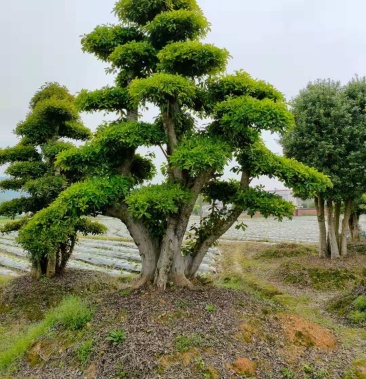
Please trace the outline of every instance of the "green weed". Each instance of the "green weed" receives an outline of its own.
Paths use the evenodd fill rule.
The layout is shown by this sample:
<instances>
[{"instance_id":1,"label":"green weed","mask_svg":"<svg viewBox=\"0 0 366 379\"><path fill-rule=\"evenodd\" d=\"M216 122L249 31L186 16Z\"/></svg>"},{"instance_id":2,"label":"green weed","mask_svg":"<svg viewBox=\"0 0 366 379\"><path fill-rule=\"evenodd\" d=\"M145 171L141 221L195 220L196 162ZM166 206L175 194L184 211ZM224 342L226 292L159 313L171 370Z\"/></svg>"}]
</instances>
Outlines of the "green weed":
<instances>
[{"instance_id":1,"label":"green weed","mask_svg":"<svg viewBox=\"0 0 366 379\"><path fill-rule=\"evenodd\" d=\"M118 330L110 330L107 335L106 340L110 342L115 346L119 345L120 344L125 341L126 337L126 334L124 330L120 329Z\"/></svg>"},{"instance_id":2,"label":"green weed","mask_svg":"<svg viewBox=\"0 0 366 379\"><path fill-rule=\"evenodd\" d=\"M81 344L77 350L77 357L82 367L85 367L86 363L89 361L90 357L93 352L93 343L94 343L92 339L90 339Z\"/></svg>"},{"instance_id":3,"label":"green weed","mask_svg":"<svg viewBox=\"0 0 366 379\"><path fill-rule=\"evenodd\" d=\"M212 304L208 304L207 306L206 304L205 310L212 313L217 311L217 308Z\"/></svg>"}]
</instances>

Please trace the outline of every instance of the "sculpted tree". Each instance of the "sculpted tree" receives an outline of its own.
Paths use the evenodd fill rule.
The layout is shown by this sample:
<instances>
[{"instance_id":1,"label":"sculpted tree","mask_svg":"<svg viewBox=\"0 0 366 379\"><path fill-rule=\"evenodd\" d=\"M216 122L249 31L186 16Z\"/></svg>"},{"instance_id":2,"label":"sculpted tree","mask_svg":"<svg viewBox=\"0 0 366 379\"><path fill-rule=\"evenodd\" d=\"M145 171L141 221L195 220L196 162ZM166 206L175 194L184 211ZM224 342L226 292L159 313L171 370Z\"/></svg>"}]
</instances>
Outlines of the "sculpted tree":
<instances>
[{"instance_id":1,"label":"sculpted tree","mask_svg":"<svg viewBox=\"0 0 366 379\"><path fill-rule=\"evenodd\" d=\"M315 203L317 208L320 237L319 253L322 258L329 255L333 258L347 255L347 238L350 223L356 239L358 221L361 210L358 205L366 185L365 165L366 143L366 117L365 113L366 99L366 78L355 78L347 86L342 87L339 82L325 81L320 80L314 83L310 83L293 101L292 106L297 126L282 137L282 143L286 156L294 158L321 171L330 177L333 183L333 188L318 192L315 198ZM325 224L325 209L328 209L328 229ZM340 220L343 209L343 221Z\"/></svg>"},{"instance_id":2,"label":"sculpted tree","mask_svg":"<svg viewBox=\"0 0 366 379\"><path fill-rule=\"evenodd\" d=\"M18 230L32 220L33 215L40 210L50 205L57 197L63 191L74 181L80 179L76 173L62 171L55 166L55 158L58 153L74 147L70 142L64 142L62 138L78 140L86 140L91 137L91 133L82 123L74 103L74 98L67 89L56 83L45 84L35 95L30 102L30 111L26 119L19 123L15 130L15 134L21 139L17 146L0 149L0 165L9 164L6 173L10 178L0 181L1 190L13 190L20 191L20 197L10 201L5 202L0 205L0 215L14 219L18 214L22 217L3 226L0 232L7 233ZM71 231L66 239L62 239L52 254L44 255L39 251L31 255L33 276L39 278L42 274L51 277L62 273L71 254L76 241L76 231L96 233L102 231L101 226L94 225L85 219L79 221L76 229ZM55 223L52 227L57 227L57 219Z\"/></svg>"},{"instance_id":3,"label":"sculpted tree","mask_svg":"<svg viewBox=\"0 0 366 379\"><path fill-rule=\"evenodd\" d=\"M188 287L210 246L232 226L245 209L251 214L260 211L264 216L289 217L293 214L293 206L280 198L267 193L260 187L250 188L251 179L261 175L280 178L290 187L307 194L326 189L331 184L328 178L294 160L276 156L264 147L260 137L262 129L280 133L293 124L293 118L286 105L282 94L265 82L253 79L243 71L230 75L223 75L229 55L227 51L199 41L208 32L209 24L194 0L123 0L117 2L114 10L120 21L118 25L99 26L82 39L83 50L110 64L108 71L116 75L115 85L91 92L82 90L77 100L80 110L117 112L118 120L100 126L93 139L83 147L66 151L59 155L56 162L62 169L82 172L87 179L69 188L47 209L40 212L21 231L19 240L32 256L41 250L47 255L54 250L53 241L65 237L80 215L99 212L120 219L127 227L138 248L142 258L142 272L136 288L152 280L158 288L165 288L168 281ZM192 240L184 241L191 213L200 193L213 203L222 202L223 208L213 208L212 213L195 226ZM161 184L151 185L145 182L152 178L156 170L150 158L137 153L140 146L159 147L166 159L162 170L165 178ZM161 111L153 123L140 122L140 113L151 102ZM221 180L226 165L235 157L238 163L235 169L239 180ZM197 123L197 117L207 121L205 126ZM52 221L58 218L58 228L52 228ZM44 243L46 235L49 243Z\"/></svg>"}]
</instances>

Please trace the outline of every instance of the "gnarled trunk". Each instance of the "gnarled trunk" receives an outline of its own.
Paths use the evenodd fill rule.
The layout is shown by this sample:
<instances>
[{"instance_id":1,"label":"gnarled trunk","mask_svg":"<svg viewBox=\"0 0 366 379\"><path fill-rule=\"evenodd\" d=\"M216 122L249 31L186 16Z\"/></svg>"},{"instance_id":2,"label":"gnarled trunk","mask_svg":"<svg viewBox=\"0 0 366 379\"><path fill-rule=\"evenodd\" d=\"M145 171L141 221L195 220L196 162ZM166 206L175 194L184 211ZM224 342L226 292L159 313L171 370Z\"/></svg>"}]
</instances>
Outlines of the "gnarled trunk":
<instances>
[{"instance_id":1,"label":"gnarled trunk","mask_svg":"<svg viewBox=\"0 0 366 379\"><path fill-rule=\"evenodd\" d=\"M172 266L174 256L177 250L180 246L178 243L178 238L175 232L177 221L168 216L168 225L162 242L160 254L155 273L154 284L159 288L165 290L167 284L169 280L169 277Z\"/></svg>"},{"instance_id":2,"label":"gnarled trunk","mask_svg":"<svg viewBox=\"0 0 366 379\"><path fill-rule=\"evenodd\" d=\"M322 195L317 196L319 197L315 197L315 204L317 212L317 216L319 232L319 257L324 259L327 255L327 235L325 219L325 203L324 199Z\"/></svg>"}]
</instances>

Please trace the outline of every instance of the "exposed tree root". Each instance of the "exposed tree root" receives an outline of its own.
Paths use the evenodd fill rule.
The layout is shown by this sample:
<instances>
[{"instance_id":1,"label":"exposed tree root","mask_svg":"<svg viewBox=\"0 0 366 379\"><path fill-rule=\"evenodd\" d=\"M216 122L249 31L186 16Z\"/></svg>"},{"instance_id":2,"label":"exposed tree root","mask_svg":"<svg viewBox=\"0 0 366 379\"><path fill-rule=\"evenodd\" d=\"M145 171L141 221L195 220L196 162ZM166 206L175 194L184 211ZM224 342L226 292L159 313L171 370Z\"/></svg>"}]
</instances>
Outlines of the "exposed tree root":
<instances>
[{"instance_id":1,"label":"exposed tree root","mask_svg":"<svg viewBox=\"0 0 366 379\"><path fill-rule=\"evenodd\" d=\"M141 277L136 281L132 284L131 289L132 291L138 290L146 286L150 283L151 280L152 279L147 276L142 276L144 277Z\"/></svg>"},{"instance_id":2,"label":"exposed tree root","mask_svg":"<svg viewBox=\"0 0 366 379\"><path fill-rule=\"evenodd\" d=\"M193 290L195 287L192 282L188 279L187 279L185 275L174 275L172 278L173 284L179 287L181 287L188 288Z\"/></svg>"}]
</instances>

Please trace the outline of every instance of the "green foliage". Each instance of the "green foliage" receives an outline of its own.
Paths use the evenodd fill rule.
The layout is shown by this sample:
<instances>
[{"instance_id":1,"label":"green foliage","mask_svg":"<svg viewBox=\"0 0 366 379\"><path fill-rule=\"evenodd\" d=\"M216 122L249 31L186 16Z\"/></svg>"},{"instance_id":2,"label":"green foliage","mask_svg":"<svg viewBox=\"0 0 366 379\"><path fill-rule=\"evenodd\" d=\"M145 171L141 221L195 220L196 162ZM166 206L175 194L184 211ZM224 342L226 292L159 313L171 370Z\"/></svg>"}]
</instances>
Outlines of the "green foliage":
<instances>
[{"instance_id":1,"label":"green foliage","mask_svg":"<svg viewBox=\"0 0 366 379\"><path fill-rule=\"evenodd\" d=\"M91 220L87 218L80 218L76 224L76 230L86 236L87 235L98 235L106 233L108 229L105 225L100 223L96 221Z\"/></svg>"},{"instance_id":2,"label":"green foliage","mask_svg":"<svg viewBox=\"0 0 366 379\"><path fill-rule=\"evenodd\" d=\"M159 13L175 10L179 10L181 9L198 11L199 8L195 0L125 0L118 0L114 9L115 14L119 17L120 20L128 23L131 22L136 23L140 25L144 25L155 18Z\"/></svg>"},{"instance_id":3,"label":"green foliage","mask_svg":"<svg viewBox=\"0 0 366 379\"><path fill-rule=\"evenodd\" d=\"M146 28L150 35L150 39L152 44L155 48L160 49L169 43L190 40L194 40L200 37L204 37L209 29L209 24L206 18L199 12L182 9L180 10L166 12L158 14L146 27Z\"/></svg>"},{"instance_id":4,"label":"green foliage","mask_svg":"<svg viewBox=\"0 0 366 379\"><path fill-rule=\"evenodd\" d=\"M265 147L263 143L257 143L250 149L242 150L238 155L238 160L242 167L246 168L253 176L258 177L263 174L271 178L276 177L285 183L288 188L293 188L298 196L304 198L310 198L318 191L324 191L331 188L332 184L328 177L314 169L304 165L293 159L282 157L272 153Z\"/></svg>"},{"instance_id":5,"label":"green foliage","mask_svg":"<svg viewBox=\"0 0 366 379\"><path fill-rule=\"evenodd\" d=\"M134 150L141 146L151 146L163 144L166 139L165 135L157 124L153 124L141 122L134 122L117 122L103 125L97 132L93 141L81 147L68 150L62 153L57 157L56 164L66 171L75 170L89 170L91 174L96 173L113 172L114 169L118 169L121 163L130 156L133 156ZM138 181L150 178L154 175L155 171L150 159L134 156L131 168L131 173Z\"/></svg>"},{"instance_id":6,"label":"green foliage","mask_svg":"<svg viewBox=\"0 0 366 379\"><path fill-rule=\"evenodd\" d=\"M110 55L119 45L123 45L131 41L141 41L144 37L142 33L133 26L125 27L118 25L115 26L111 25L103 25L101 26L97 26L91 33L84 35L81 41L83 50L84 52L93 53L100 59L104 61L107 61Z\"/></svg>"},{"instance_id":7,"label":"green foliage","mask_svg":"<svg viewBox=\"0 0 366 379\"><path fill-rule=\"evenodd\" d=\"M34 199L27 197L20 197L4 202L0 204L0 215L11 218L13 218L17 215L29 212L36 212L39 208L41 204Z\"/></svg>"},{"instance_id":8,"label":"green foliage","mask_svg":"<svg viewBox=\"0 0 366 379\"><path fill-rule=\"evenodd\" d=\"M229 52L225 49L221 49L210 44L203 44L198 41L184 41L182 42L170 43L161 50L158 55L160 61L158 68L163 71L173 74L178 74L190 77L200 77L204 75L212 75L220 72L225 69L229 56Z\"/></svg>"},{"instance_id":9,"label":"green foliage","mask_svg":"<svg viewBox=\"0 0 366 379\"><path fill-rule=\"evenodd\" d=\"M25 183L26 181L26 179L5 179L1 181L0 182L0 189L3 190L11 190L16 191L21 189Z\"/></svg>"},{"instance_id":10,"label":"green foliage","mask_svg":"<svg viewBox=\"0 0 366 379\"><path fill-rule=\"evenodd\" d=\"M0 165L7 163L21 162L26 161L40 161L41 157L34 147L35 146L27 145L20 143L15 146L10 148L0 149Z\"/></svg>"},{"instance_id":11,"label":"green foliage","mask_svg":"<svg viewBox=\"0 0 366 379\"><path fill-rule=\"evenodd\" d=\"M59 141L51 141L47 143L42 145L42 152L44 156L48 159L54 160L58 154L64 151L75 147L74 146L73 144L69 142Z\"/></svg>"},{"instance_id":12,"label":"green foliage","mask_svg":"<svg viewBox=\"0 0 366 379\"><path fill-rule=\"evenodd\" d=\"M33 111L27 116L26 120L18 124L15 130L16 134L27 138L34 143L38 144L42 144L57 136L79 139L86 139L90 138L90 131L81 124L79 116L74 104L67 100L60 100L56 98L50 98L37 103ZM75 130L76 136L71 133ZM57 124L58 128L55 128L55 124Z\"/></svg>"},{"instance_id":13,"label":"green foliage","mask_svg":"<svg viewBox=\"0 0 366 379\"><path fill-rule=\"evenodd\" d=\"M35 94L32 98L29 105L31 110L35 110L36 106L46 100L52 99L59 100L66 100L72 103L74 101L74 97L70 94L67 88L55 82L45 83Z\"/></svg>"},{"instance_id":14,"label":"green foliage","mask_svg":"<svg viewBox=\"0 0 366 379\"><path fill-rule=\"evenodd\" d=\"M190 200L191 196L190 192L182 188L177 184L172 184L167 183L159 185L151 185L143 187L132 192L125 200L129 207L129 211L134 218L139 219L143 217L154 220L154 215L167 215L170 213L177 213L180 206Z\"/></svg>"},{"instance_id":15,"label":"green foliage","mask_svg":"<svg viewBox=\"0 0 366 379\"><path fill-rule=\"evenodd\" d=\"M263 217L274 216L281 220L285 217L292 218L295 208L293 204L286 201L278 195L272 194L265 191L260 188L248 188L248 189L239 191L234 201L235 203L248 212L248 215L253 216L256 212L260 212Z\"/></svg>"},{"instance_id":16,"label":"green foliage","mask_svg":"<svg viewBox=\"0 0 366 379\"><path fill-rule=\"evenodd\" d=\"M147 41L136 42L135 40L124 45L118 46L110 56L109 59L112 63L113 67L121 69L128 72L131 77L133 78L137 76L146 76L151 73L152 73L157 63L156 51L154 47Z\"/></svg>"},{"instance_id":17,"label":"green foliage","mask_svg":"<svg viewBox=\"0 0 366 379\"><path fill-rule=\"evenodd\" d=\"M247 211L249 215L253 216L256 212L260 212L265 217L274 216L281 220L285 217L292 218L294 210L294 205L286 201L279 196L264 191L261 187L241 189L239 183L232 180L228 182L215 180L209 183L209 185L204 189L204 193L208 201L222 201L224 205L232 204L238 206L242 209Z\"/></svg>"},{"instance_id":18,"label":"green foliage","mask_svg":"<svg viewBox=\"0 0 366 379\"><path fill-rule=\"evenodd\" d=\"M60 245L66 242L70 235L75 235L75 230L81 216L85 214L93 213L121 198L125 197L131 186L131 180L120 176L95 178L74 184L60 194L58 198L47 208L40 210L19 232L18 242L30 253L32 261L44 256L49 256L55 253L60 247Z\"/></svg>"},{"instance_id":19,"label":"green foliage","mask_svg":"<svg viewBox=\"0 0 366 379\"><path fill-rule=\"evenodd\" d=\"M136 154L132 162L131 169L131 174L134 179L135 179L136 183L140 184L144 182L146 180L151 180L155 177L156 173L156 168L152 160L148 158L145 158L137 154Z\"/></svg>"},{"instance_id":20,"label":"green foliage","mask_svg":"<svg viewBox=\"0 0 366 379\"><path fill-rule=\"evenodd\" d=\"M106 124L96 135L95 141L105 148L111 148L111 146L115 145L122 147L124 146L129 147L136 148L140 146L146 146L146 147L158 145L166 143L166 137L163 131L159 127L158 125L144 122L131 122L127 122Z\"/></svg>"},{"instance_id":21,"label":"green foliage","mask_svg":"<svg viewBox=\"0 0 366 379\"><path fill-rule=\"evenodd\" d=\"M117 112L121 112L126 109L130 107L130 99L126 88L112 87L107 86L99 90L93 91L82 90L79 94L76 100L76 106L82 111L89 112L100 111Z\"/></svg>"},{"instance_id":22,"label":"green foliage","mask_svg":"<svg viewBox=\"0 0 366 379\"><path fill-rule=\"evenodd\" d=\"M24 216L24 217L18 220L14 220L10 222L5 223L4 225L0 226L0 233L4 233L5 234L17 231L22 227L29 221L29 217L28 216Z\"/></svg>"},{"instance_id":23,"label":"green foliage","mask_svg":"<svg viewBox=\"0 0 366 379\"><path fill-rule=\"evenodd\" d=\"M49 168L46 163L42 162L15 162L6 169L5 173L15 178L19 178L30 179L38 178L46 174Z\"/></svg>"},{"instance_id":24,"label":"green foliage","mask_svg":"<svg viewBox=\"0 0 366 379\"><path fill-rule=\"evenodd\" d=\"M207 82L207 86L209 93L209 99L213 104L221 102L231 97L238 97L249 96L258 100L269 99L280 102L284 101L284 97L282 93L278 91L270 84L260 80L255 80L247 73L243 71L237 71L236 74L210 78Z\"/></svg>"},{"instance_id":25,"label":"green foliage","mask_svg":"<svg viewBox=\"0 0 366 379\"><path fill-rule=\"evenodd\" d=\"M34 198L48 199L52 201L60 193L67 187L67 182L64 176L56 176L50 175L48 176L44 176L40 178L32 180L28 180L22 188Z\"/></svg>"},{"instance_id":26,"label":"green foliage","mask_svg":"<svg viewBox=\"0 0 366 379\"><path fill-rule=\"evenodd\" d=\"M170 163L175 167L178 167L182 169L189 170L192 176L195 176L199 173L207 170L211 168L215 168L215 171L222 172L225 166L231 158L233 149L229 143L225 142L222 138L206 136L205 134L198 134L196 135L190 135L182 141L169 159Z\"/></svg>"},{"instance_id":27,"label":"green foliage","mask_svg":"<svg viewBox=\"0 0 366 379\"><path fill-rule=\"evenodd\" d=\"M217 117L220 121L220 125L225 133L234 133L234 135L246 134L248 128L253 128L257 130L269 130L273 132L282 132L289 128L293 125L293 116L288 112L286 104L273 101L274 100L268 99L259 100L248 96L229 99L217 105L215 112Z\"/></svg>"},{"instance_id":28,"label":"green foliage","mask_svg":"<svg viewBox=\"0 0 366 379\"><path fill-rule=\"evenodd\" d=\"M124 342L126 339L126 334L124 330L120 329L118 330L110 330L106 338L106 341L110 342L115 346L117 346Z\"/></svg>"},{"instance_id":29,"label":"green foliage","mask_svg":"<svg viewBox=\"0 0 366 379\"><path fill-rule=\"evenodd\" d=\"M165 105L167 101L177 99L181 105L188 105L192 104L195 93L195 86L193 82L187 79L182 76L163 73L156 73L145 79L137 79L133 80L129 88L129 92L134 100L136 105L140 102L144 104L147 102L151 102L159 106Z\"/></svg>"}]
</instances>

